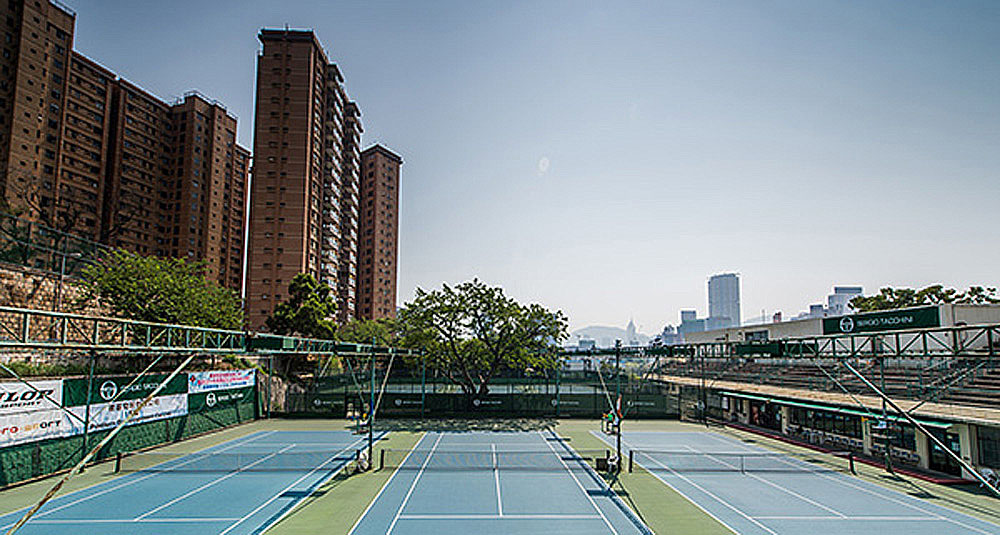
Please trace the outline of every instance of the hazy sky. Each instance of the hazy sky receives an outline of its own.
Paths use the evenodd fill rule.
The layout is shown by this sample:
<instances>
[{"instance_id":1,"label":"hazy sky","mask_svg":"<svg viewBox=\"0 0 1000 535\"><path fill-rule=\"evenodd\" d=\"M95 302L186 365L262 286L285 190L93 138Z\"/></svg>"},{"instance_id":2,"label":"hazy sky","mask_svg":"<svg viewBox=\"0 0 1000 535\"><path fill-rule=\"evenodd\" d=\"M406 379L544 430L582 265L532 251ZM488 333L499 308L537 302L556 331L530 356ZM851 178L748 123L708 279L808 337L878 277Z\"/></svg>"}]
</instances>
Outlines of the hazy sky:
<instances>
[{"instance_id":1,"label":"hazy sky","mask_svg":"<svg viewBox=\"0 0 1000 535\"><path fill-rule=\"evenodd\" d=\"M823 299L834 284L861 284L869 291L883 285L998 284L1000 275L1000 2L880 1L834 2L548 2L207 1L63 0L78 12L76 49L164 99L195 89L221 101L240 118L239 142L251 149L257 31L262 27L312 28L345 75L348 92L362 107L365 146L380 141L403 156L399 299L408 301L416 288L477 278L505 287L513 296L563 310L575 328L597 323L623 326L631 315L645 333L677 321L680 308L707 309L706 277L719 271L742 273L744 318L781 309L788 317Z\"/></svg>"}]
</instances>

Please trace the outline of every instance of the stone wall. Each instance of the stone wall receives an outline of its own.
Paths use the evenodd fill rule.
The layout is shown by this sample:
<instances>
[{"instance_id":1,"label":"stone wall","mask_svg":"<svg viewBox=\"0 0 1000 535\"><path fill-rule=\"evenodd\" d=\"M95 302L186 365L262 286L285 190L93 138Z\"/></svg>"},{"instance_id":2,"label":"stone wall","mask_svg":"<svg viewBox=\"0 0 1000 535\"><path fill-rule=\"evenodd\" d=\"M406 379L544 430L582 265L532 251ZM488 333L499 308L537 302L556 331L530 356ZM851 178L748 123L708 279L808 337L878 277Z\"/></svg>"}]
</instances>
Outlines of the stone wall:
<instances>
[{"instance_id":1,"label":"stone wall","mask_svg":"<svg viewBox=\"0 0 1000 535\"><path fill-rule=\"evenodd\" d=\"M7 306L40 310L69 312L87 315L107 315L102 309L96 306L77 307L76 301L83 294L70 277L61 282L58 274L8 263L0 263L0 306Z\"/></svg>"}]
</instances>

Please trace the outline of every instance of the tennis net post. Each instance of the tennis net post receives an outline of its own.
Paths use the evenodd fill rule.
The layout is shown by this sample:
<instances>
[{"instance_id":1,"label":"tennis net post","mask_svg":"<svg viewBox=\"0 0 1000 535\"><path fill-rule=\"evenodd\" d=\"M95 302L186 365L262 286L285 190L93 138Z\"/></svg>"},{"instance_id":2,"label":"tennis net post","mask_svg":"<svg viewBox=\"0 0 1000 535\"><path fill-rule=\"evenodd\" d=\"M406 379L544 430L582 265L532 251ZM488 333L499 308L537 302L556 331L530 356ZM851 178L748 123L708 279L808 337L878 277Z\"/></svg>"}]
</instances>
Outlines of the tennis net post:
<instances>
[{"instance_id":1,"label":"tennis net post","mask_svg":"<svg viewBox=\"0 0 1000 535\"><path fill-rule=\"evenodd\" d=\"M633 473L634 459L634 451L630 449L629 454L628 473Z\"/></svg>"}]
</instances>

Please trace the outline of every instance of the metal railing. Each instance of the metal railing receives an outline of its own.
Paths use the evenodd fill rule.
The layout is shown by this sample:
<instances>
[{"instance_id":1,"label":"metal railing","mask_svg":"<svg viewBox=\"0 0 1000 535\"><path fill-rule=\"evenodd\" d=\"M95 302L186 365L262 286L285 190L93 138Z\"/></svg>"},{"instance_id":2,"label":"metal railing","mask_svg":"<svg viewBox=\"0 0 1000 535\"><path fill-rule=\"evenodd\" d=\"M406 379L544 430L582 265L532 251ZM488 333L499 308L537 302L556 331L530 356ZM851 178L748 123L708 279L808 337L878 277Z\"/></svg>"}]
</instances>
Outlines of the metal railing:
<instances>
[{"instance_id":1,"label":"metal railing","mask_svg":"<svg viewBox=\"0 0 1000 535\"><path fill-rule=\"evenodd\" d=\"M0 350L46 349L51 350L88 350L145 353L171 353L186 352L269 355L292 354L340 355L346 354L419 356L421 352L416 350L260 333L248 331L217 329L93 316L11 307L0 307Z\"/></svg>"}]
</instances>

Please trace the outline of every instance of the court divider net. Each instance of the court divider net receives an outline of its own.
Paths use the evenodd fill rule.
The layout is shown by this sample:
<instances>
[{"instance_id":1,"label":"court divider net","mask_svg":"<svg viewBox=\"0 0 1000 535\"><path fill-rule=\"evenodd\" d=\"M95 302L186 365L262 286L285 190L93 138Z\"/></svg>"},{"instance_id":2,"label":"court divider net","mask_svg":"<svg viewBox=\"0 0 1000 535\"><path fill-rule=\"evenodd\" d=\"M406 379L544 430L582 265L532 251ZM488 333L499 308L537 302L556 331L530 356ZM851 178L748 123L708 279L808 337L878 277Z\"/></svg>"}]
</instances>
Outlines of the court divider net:
<instances>
[{"instance_id":1,"label":"court divider net","mask_svg":"<svg viewBox=\"0 0 1000 535\"><path fill-rule=\"evenodd\" d=\"M374 466L379 470L388 469L443 471L481 470L522 471L583 471L594 470L603 471L613 453L610 449L594 450L554 451L550 449L542 450L520 450L486 449L473 450L387 449L377 449Z\"/></svg>"},{"instance_id":2,"label":"court divider net","mask_svg":"<svg viewBox=\"0 0 1000 535\"><path fill-rule=\"evenodd\" d=\"M675 451L644 449L631 449L628 454L629 471L633 470L635 464L639 464L648 470L673 472L727 472L750 473L760 472L805 473L840 472L854 473L854 455L850 452L810 452L794 453L764 452L721 452Z\"/></svg>"}]
</instances>

